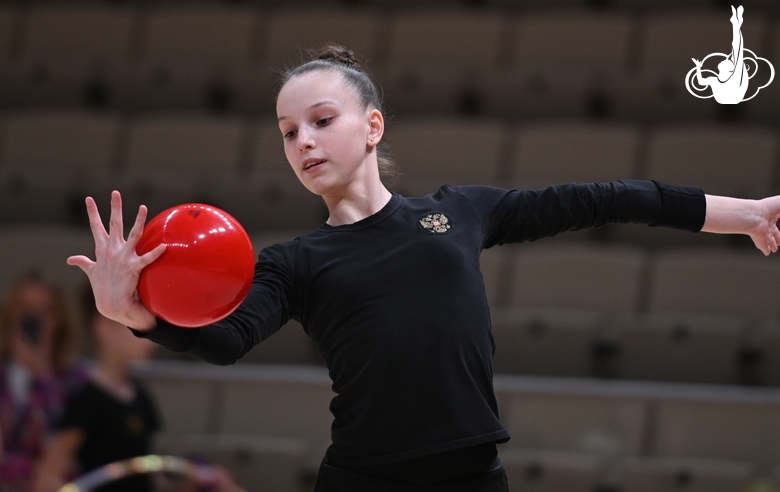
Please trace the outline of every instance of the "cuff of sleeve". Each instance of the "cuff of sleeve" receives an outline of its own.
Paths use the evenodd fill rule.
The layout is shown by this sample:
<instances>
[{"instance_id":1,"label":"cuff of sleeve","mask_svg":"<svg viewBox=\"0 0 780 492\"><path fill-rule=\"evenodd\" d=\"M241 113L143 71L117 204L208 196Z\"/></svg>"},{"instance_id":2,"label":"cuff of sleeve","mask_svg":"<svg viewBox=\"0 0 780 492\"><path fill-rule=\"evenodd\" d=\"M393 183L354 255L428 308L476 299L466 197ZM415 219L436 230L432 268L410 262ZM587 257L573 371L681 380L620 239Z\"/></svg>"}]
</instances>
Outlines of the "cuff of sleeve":
<instances>
[{"instance_id":1,"label":"cuff of sleeve","mask_svg":"<svg viewBox=\"0 0 780 492\"><path fill-rule=\"evenodd\" d=\"M660 190L661 198L661 212L657 220L649 225L680 229L698 233L703 227L706 216L706 200L703 190L699 188L680 187L653 181Z\"/></svg>"},{"instance_id":2,"label":"cuff of sleeve","mask_svg":"<svg viewBox=\"0 0 780 492\"><path fill-rule=\"evenodd\" d=\"M156 326L153 330L145 332L140 331L129 328L132 333L137 337L151 340L175 352L185 352L191 349L196 343L200 333L200 329L194 329L177 327L158 317Z\"/></svg>"}]
</instances>

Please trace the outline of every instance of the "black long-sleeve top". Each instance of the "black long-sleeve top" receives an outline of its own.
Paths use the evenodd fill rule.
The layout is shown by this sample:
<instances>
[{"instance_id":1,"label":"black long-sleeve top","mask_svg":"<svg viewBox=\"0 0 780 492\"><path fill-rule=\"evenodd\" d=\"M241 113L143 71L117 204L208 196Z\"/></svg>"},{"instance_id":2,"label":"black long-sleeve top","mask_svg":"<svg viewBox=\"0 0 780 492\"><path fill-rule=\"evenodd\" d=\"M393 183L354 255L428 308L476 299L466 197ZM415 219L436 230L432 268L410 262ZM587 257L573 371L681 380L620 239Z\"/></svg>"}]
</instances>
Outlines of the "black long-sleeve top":
<instances>
[{"instance_id":1,"label":"black long-sleeve top","mask_svg":"<svg viewBox=\"0 0 780 492\"><path fill-rule=\"evenodd\" d=\"M216 364L231 364L292 318L301 322L307 334L316 342L328 368L336 395L329 406L333 414L332 441L325 460L338 467L384 464L485 443L506 441L510 437L500 422L492 382L492 357L494 350L487 299L479 265L480 251L495 245L534 240L567 231L613 223L638 223L700 231L707 211L704 192L645 180L555 186L540 190L513 191L484 186L442 186L436 194L410 199L396 194L379 212L355 223L334 227L326 224L307 235L265 248L260 254L251 291L237 310L223 321L200 329L181 329L158 319L158 327L142 336Z\"/></svg>"}]
</instances>

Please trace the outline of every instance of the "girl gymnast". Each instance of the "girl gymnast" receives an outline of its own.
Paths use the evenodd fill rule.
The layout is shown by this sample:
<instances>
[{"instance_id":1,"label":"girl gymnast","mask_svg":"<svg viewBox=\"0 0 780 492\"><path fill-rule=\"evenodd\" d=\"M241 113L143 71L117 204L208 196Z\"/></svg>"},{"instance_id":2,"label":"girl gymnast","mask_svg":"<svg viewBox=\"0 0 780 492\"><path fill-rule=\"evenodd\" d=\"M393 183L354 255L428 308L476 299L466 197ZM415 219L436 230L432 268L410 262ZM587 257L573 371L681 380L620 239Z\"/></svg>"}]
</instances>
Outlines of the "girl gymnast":
<instances>
[{"instance_id":1,"label":"girl gymnast","mask_svg":"<svg viewBox=\"0 0 780 492\"><path fill-rule=\"evenodd\" d=\"M81 267L90 278L100 313L131 328L136 335L216 364L231 364L291 319L299 320L325 359L336 395L332 400L332 442L322 462L315 488L316 492L391 491L506 492L506 477L495 447L510 438L500 422L492 382L493 343L487 302L479 265L480 250L507 243L529 241L566 231L613 223L639 223L708 232L748 234L765 255L778 251L780 196L756 201L706 195L699 189L678 187L651 181L625 181L555 186L539 190L508 190L485 186L441 186L435 194L413 199L389 192L380 178L389 165L381 147L385 127L379 90L350 51L333 45L283 75L275 103L287 160L305 188L322 197L329 211L328 221L307 235L261 250L252 287L241 307L221 322L195 330L179 328L154 317L134 296L140 271L163 253L163 245L140 257L134 253L148 212L142 205L126 241L123 236L120 193L112 193L109 232L103 226L93 198L85 199L96 246L94 262L84 256L70 257L67 263Z\"/></svg>"}]
</instances>

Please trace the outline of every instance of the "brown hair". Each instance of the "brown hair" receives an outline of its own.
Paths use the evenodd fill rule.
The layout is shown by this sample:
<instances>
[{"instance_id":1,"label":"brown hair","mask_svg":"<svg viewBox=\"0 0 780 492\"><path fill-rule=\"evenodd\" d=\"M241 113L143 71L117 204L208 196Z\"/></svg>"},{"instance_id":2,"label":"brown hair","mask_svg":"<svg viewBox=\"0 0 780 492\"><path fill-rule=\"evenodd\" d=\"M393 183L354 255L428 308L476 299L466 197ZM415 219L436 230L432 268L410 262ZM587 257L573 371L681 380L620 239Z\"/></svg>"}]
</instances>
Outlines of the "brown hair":
<instances>
[{"instance_id":1,"label":"brown hair","mask_svg":"<svg viewBox=\"0 0 780 492\"><path fill-rule=\"evenodd\" d=\"M383 99L379 87L367 71L358 61L354 52L340 45L330 44L319 50L309 52L310 59L295 67L284 70L281 75L275 95L277 100L282 87L292 78L315 70L326 70L339 73L343 78L345 82L358 96L363 108L372 108L376 109L384 114ZM392 181L396 180L400 174L398 166L394 161L391 154L389 144L383 140L377 146L377 158L380 176L388 178Z\"/></svg>"},{"instance_id":2,"label":"brown hair","mask_svg":"<svg viewBox=\"0 0 780 492\"><path fill-rule=\"evenodd\" d=\"M53 352L51 361L55 370L65 370L73 363L77 355L78 343L78 333L75 326L70 318L64 294L58 287L48 282L39 274L35 272L29 272L17 278L7 296L0 312L0 360L5 359L9 356L11 327L18 309L20 301L24 288L31 285L42 286L52 295L55 325L52 341Z\"/></svg>"}]
</instances>

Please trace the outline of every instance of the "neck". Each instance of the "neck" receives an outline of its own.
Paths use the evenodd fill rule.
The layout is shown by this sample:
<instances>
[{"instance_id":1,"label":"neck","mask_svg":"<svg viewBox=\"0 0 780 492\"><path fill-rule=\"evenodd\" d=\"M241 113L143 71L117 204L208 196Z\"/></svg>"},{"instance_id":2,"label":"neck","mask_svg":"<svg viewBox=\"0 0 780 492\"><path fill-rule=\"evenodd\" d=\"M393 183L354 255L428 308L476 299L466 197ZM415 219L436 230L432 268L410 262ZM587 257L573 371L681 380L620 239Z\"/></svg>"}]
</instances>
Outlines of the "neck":
<instances>
[{"instance_id":1,"label":"neck","mask_svg":"<svg viewBox=\"0 0 780 492\"><path fill-rule=\"evenodd\" d=\"M104 356L99 358L97 363L92 372L93 379L106 390L117 396L121 400L131 400L133 396L133 390L132 381L130 375L130 367L127 361L121 358Z\"/></svg>"},{"instance_id":2,"label":"neck","mask_svg":"<svg viewBox=\"0 0 780 492\"><path fill-rule=\"evenodd\" d=\"M377 175L376 180L369 180L365 183L353 184L345 193L338 195L322 195L329 212L328 225L337 226L355 223L376 213L388 203L392 196Z\"/></svg>"}]
</instances>

